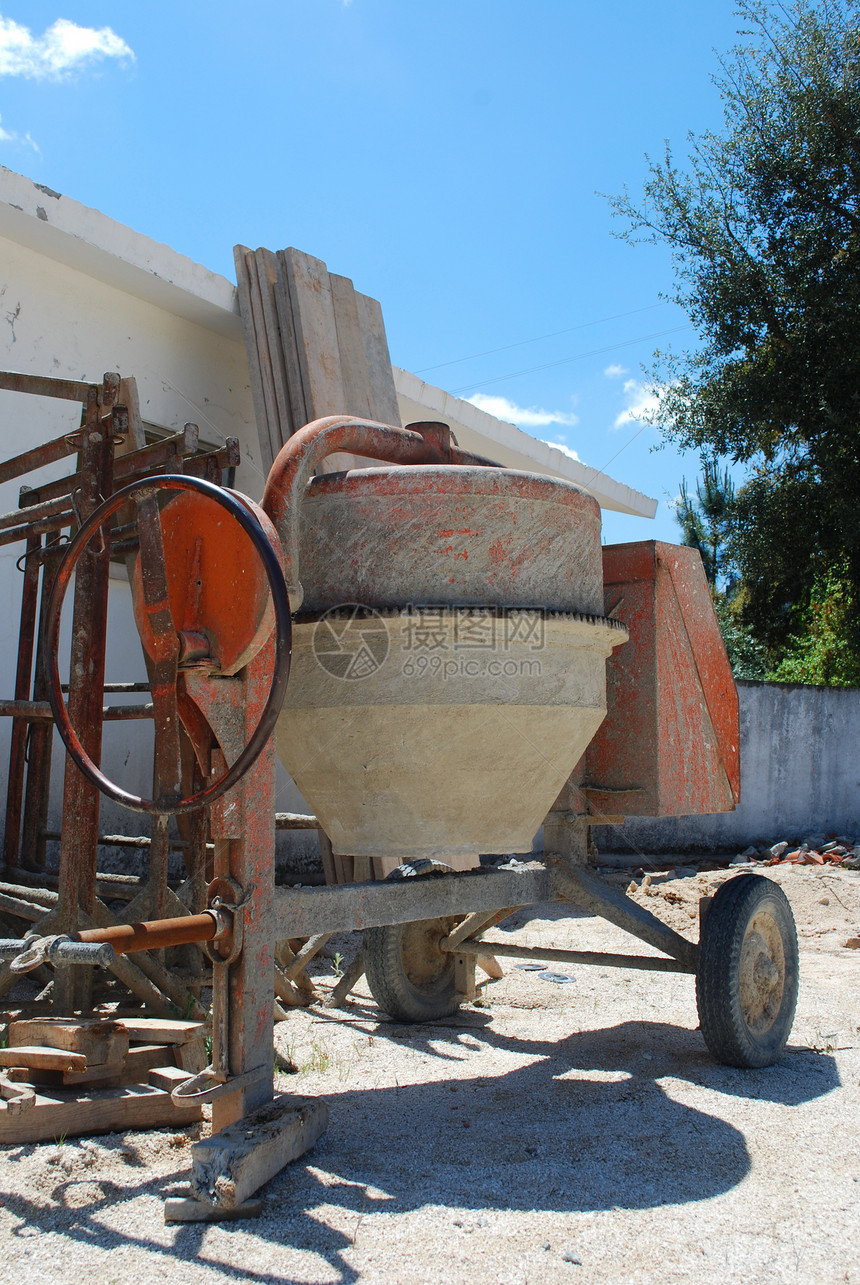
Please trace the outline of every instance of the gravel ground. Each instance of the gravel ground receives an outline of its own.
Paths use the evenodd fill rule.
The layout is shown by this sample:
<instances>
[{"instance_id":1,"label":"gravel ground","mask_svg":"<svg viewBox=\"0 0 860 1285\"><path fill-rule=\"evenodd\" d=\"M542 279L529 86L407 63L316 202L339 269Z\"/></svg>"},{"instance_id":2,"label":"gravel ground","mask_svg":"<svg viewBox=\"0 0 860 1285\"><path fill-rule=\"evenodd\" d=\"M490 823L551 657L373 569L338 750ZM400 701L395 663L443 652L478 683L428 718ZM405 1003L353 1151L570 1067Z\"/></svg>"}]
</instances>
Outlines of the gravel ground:
<instances>
[{"instance_id":1,"label":"gravel ground","mask_svg":"<svg viewBox=\"0 0 860 1285\"><path fill-rule=\"evenodd\" d=\"M504 978L487 986L482 1001L445 1023L407 1027L383 1020L362 986L348 1011L304 1010L276 1028L277 1045L300 1069L279 1079L280 1090L324 1095L332 1107L330 1128L312 1152L268 1184L260 1220L222 1225L164 1225L162 1203L188 1176L190 1137L155 1132L8 1149L0 1160L0 1224L7 1277L15 1281L195 1282L397 1283L539 1285L544 1282L860 1282L860 951L844 945L860 933L860 873L805 867L775 868L768 873L784 887L796 914L801 948L801 991L794 1031L783 1059L772 1069L745 1072L713 1064L698 1033L692 978L672 974L550 966L572 980L554 983L506 963ZM649 952L601 920L543 907L493 932L525 944ZM726 876L679 869L675 877L636 881L632 896L693 937L697 899ZM319 962L320 991L334 983L330 961Z\"/></svg>"}]
</instances>

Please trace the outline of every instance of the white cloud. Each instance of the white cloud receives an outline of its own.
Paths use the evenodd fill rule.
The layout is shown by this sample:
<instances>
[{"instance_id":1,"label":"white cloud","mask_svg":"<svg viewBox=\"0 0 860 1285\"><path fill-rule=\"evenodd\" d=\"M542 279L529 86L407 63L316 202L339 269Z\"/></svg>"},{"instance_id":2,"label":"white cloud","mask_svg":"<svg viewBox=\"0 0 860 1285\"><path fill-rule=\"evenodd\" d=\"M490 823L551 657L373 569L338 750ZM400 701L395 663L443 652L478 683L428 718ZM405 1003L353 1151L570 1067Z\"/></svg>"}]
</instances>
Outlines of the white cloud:
<instances>
[{"instance_id":1,"label":"white cloud","mask_svg":"<svg viewBox=\"0 0 860 1285\"><path fill-rule=\"evenodd\" d=\"M17 76L34 79L56 79L93 61L104 58L134 59L134 54L129 45L108 26L98 29L82 27L66 19L58 19L40 36L34 36L28 28L0 15L0 75Z\"/></svg>"},{"instance_id":2,"label":"white cloud","mask_svg":"<svg viewBox=\"0 0 860 1285\"><path fill-rule=\"evenodd\" d=\"M615 378L619 378L628 373L627 369L617 364L610 364L603 372L606 377L614 379Z\"/></svg>"},{"instance_id":3,"label":"white cloud","mask_svg":"<svg viewBox=\"0 0 860 1285\"><path fill-rule=\"evenodd\" d=\"M570 448L565 444L561 442L550 442L546 441L543 443L559 451L569 458L577 462L582 462L577 452Z\"/></svg>"},{"instance_id":4,"label":"white cloud","mask_svg":"<svg viewBox=\"0 0 860 1285\"><path fill-rule=\"evenodd\" d=\"M39 154L41 154L38 146L29 133L23 136L7 130L0 124L0 143L5 142L14 143L30 147Z\"/></svg>"},{"instance_id":5,"label":"white cloud","mask_svg":"<svg viewBox=\"0 0 860 1285\"><path fill-rule=\"evenodd\" d=\"M556 423L572 426L580 422L576 414L535 408L522 408L504 397L476 394L466 400L480 410L501 419L525 428L541 427Z\"/></svg>"},{"instance_id":6,"label":"white cloud","mask_svg":"<svg viewBox=\"0 0 860 1285\"><path fill-rule=\"evenodd\" d=\"M627 402L627 407L615 418L614 425L616 429L630 423L647 422L659 409L660 401L659 390L655 386L633 379L625 381L623 389Z\"/></svg>"}]
</instances>

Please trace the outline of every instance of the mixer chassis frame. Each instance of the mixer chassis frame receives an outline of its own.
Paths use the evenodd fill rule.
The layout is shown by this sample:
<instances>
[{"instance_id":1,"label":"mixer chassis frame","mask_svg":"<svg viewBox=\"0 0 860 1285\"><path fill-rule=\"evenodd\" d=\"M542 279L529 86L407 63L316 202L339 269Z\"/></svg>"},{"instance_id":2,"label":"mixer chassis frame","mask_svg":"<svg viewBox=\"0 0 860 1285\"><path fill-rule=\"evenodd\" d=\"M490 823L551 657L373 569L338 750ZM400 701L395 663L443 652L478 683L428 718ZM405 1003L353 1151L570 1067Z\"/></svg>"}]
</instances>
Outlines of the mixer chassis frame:
<instances>
[{"instance_id":1,"label":"mixer chassis frame","mask_svg":"<svg viewBox=\"0 0 860 1285\"><path fill-rule=\"evenodd\" d=\"M482 953L476 936L500 918L500 912L530 905L565 900L601 917L665 953L666 958L556 951L542 953L541 957L696 974L698 947L586 869L572 868L559 857L549 854L543 862L518 863L507 868L495 868L395 882L385 881L307 889L276 888L273 909L276 938L301 937L466 915L470 917L443 947L465 961ZM506 953L493 942L492 953Z\"/></svg>"}]
</instances>

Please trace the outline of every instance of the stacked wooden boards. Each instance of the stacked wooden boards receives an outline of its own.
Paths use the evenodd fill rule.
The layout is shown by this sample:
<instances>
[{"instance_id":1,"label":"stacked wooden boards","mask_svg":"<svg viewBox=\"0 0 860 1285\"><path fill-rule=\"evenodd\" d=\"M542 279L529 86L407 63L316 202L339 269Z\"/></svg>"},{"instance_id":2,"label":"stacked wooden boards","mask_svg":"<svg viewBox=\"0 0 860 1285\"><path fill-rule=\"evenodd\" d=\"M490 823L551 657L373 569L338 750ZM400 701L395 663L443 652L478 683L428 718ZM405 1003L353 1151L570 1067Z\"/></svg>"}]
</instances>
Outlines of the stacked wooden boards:
<instances>
[{"instance_id":1,"label":"stacked wooden boards","mask_svg":"<svg viewBox=\"0 0 860 1285\"><path fill-rule=\"evenodd\" d=\"M268 470L282 445L303 425L327 415L349 414L400 426L400 417L380 303L356 291L350 279L330 273L323 261L293 248L275 252L236 246L234 252L240 305L263 465ZM350 457L339 456L328 462L328 469L350 467Z\"/></svg>"},{"instance_id":2,"label":"stacked wooden boards","mask_svg":"<svg viewBox=\"0 0 860 1285\"><path fill-rule=\"evenodd\" d=\"M201 1070L207 1062L204 1046L205 1027L199 1023L154 1018L90 1019L79 1020L48 1017L10 1022L7 1032L8 1046L0 1050L0 1144L35 1142L63 1135L72 1136L109 1131L183 1125L203 1118L199 1102L175 1104L170 1096L173 1088Z\"/></svg>"}]
</instances>

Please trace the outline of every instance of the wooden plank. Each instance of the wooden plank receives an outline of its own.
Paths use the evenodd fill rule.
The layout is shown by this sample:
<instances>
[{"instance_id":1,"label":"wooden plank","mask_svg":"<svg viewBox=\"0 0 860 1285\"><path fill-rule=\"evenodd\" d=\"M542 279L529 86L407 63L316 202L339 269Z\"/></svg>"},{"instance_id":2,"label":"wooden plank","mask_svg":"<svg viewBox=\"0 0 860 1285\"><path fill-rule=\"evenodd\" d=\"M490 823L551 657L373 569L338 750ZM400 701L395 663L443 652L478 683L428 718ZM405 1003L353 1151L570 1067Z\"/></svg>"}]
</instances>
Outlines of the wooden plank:
<instances>
[{"instance_id":1,"label":"wooden plank","mask_svg":"<svg viewBox=\"0 0 860 1285\"><path fill-rule=\"evenodd\" d=\"M247 256L248 277L252 312L254 316L259 370L266 408L266 440L273 457L277 452L277 445L281 437L281 428L278 417L277 398L274 387L273 364L265 322L260 284L253 252Z\"/></svg>"},{"instance_id":2,"label":"wooden plank","mask_svg":"<svg viewBox=\"0 0 860 1285\"><path fill-rule=\"evenodd\" d=\"M463 997L464 1002L471 1003L476 997L475 957L470 955L454 955L454 986L457 993Z\"/></svg>"},{"instance_id":3,"label":"wooden plank","mask_svg":"<svg viewBox=\"0 0 860 1285\"><path fill-rule=\"evenodd\" d=\"M228 1209L240 1206L286 1165L306 1152L328 1127L329 1105L321 1099L302 1098L291 1095L277 1095L274 1100L240 1120L192 1147L191 1191L193 1198Z\"/></svg>"},{"instance_id":4,"label":"wooden plank","mask_svg":"<svg viewBox=\"0 0 860 1285\"><path fill-rule=\"evenodd\" d=\"M9 1073L17 1079L26 1078L27 1082L39 1088L60 1088L85 1085L93 1089L97 1088L118 1087L124 1082L125 1061L113 1062L115 1063L97 1065L78 1072L70 1072L54 1070L17 1068Z\"/></svg>"},{"instance_id":5,"label":"wooden plank","mask_svg":"<svg viewBox=\"0 0 860 1285\"><path fill-rule=\"evenodd\" d=\"M341 882L338 876L338 867L333 852L331 843L326 833L321 828L317 831L321 858L326 884L332 885Z\"/></svg>"},{"instance_id":6,"label":"wooden plank","mask_svg":"<svg viewBox=\"0 0 860 1285\"><path fill-rule=\"evenodd\" d=\"M29 1084L14 1080L9 1075L0 1075L0 1097L5 1102L6 1110L12 1115L19 1114L23 1111L28 1110L35 1104L35 1093Z\"/></svg>"},{"instance_id":7,"label":"wooden plank","mask_svg":"<svg viewBox=\"0 0 860 1285\"><path fill-rule=\"evenodd\" d=\"M150 1085L170 1092L179 1085L188 1080L189 1072L179 1067L168 1065L155 1068L148 1072L147 1080Z\"/></svg>"},{"instance_id":8,"label":"wooden plank","mask_svg":"<svg viewBox=\"0 0 860 1285\"><path fill-rule=\"evenodd\" d=\"M304 971L306 966L330 939L331 934L325 933L310 938L295 956L285 969L285 977L290 981L295 981L301 986L301 975Z\"/></svg>"},{"instance_id":9,"label":"wooden plank","mask_svg":"<svg viewBox=\"0 0 860 1285\"><path fill-rule=\"evenodd\" d=\"M156 1018L129 1018L122 1018L122 1025L127 1030L132 1041L143 1041L149 1044L183 1044L203 1036L206 1031L206 1023Z\"/></svg>"},{"instance_id":10,"label":"wooden plank","mask_svg":"<svg viewBox=\"0 0 860 1285\"><path fill-rule=\"evenodd\" d=\"M353 860L353 882L366 882L372 880L374 875L373 862L372 858L368 856L356 856Z\"/></svg>"},{"instance_id":11,"label":"wooden plank","mask_svg":"<svg viewBox=\"0 0 860 1285\"><path fill-rule=\"evenodd\" d=\"M316 993L313 989L309 992L301 989L285 977L281 969L275 964L273 968L275 995L289 1007L307 1007L312 1003Z\"/></svg>"},{"instance_id":12,"label":"wooden plank","mask_svg":"<svg viewBox=\"0 0 860 1285\"><path fill-rule=\"evenodd\" d=\"M175 1046L168 1046L160 1044L133 1046L125 1060L125 1068L123 1074L123 1083L129 1085L133 1084L146 1083L150 1071L169 1063L174 1055L173 1050Z\"/></svg>"},{"instance_id":13,"label":"wooden plank","mask_svg":"<svg viewBox=\"0 0 860 1285\"><path fill-rule=\"evenodd\" d=\"M117 1062L89 1067L84 1072L64 1072L61 1076L61 1083L63 1087L82 1085L88 1085L94 1088L120 1087L127 1069L124 1059Z\"/></svg>"},{"instance_id":14,"label":"wooden plank","mask_svg":"<svg viewBox=\"0 0 860 1285\"><path fill-rule=\"evenodd\" d=\"M374 419L374 408L366 346L358 310L356 295L352 281L348 278L330 273L329 279L340 360L344 398L344 408L348 414Z\"/></svg>"},{"instance_id":15,"label":"wooden plank","mask_svg":"<svg viewBox=\"0 0 860 1285\"><path fill-rule=\"evenodd\" d=\"M273 445L278 436L272 434L271 414L274 403L273 390L267 381L268 353L266 337L263 329L262 308L256 305L255 292L259 286L252 260L254 252L238 244L234 249L239 304L248 361L251 390L263 469L267 472L274 457Z\"/></svg>"},{"instance_id":16,"label":"wooden plank","mask_svg":"<svg viewBox=\"0 0 860 1285\"><path fill-rule=\"evenodd\" d=\"M26 1068L35 1070L74 1071L80 1072L86 1070L87 1060L83 1054L60 1050L49 1047L27 1046L0 1049L0 1067Z\"/></svg>"},{"instance_id":17,"label":"wooden plank","mask_svg":"<svg viewBox=\"0 0 860 1285\"><path fill-rule=\"evenodd\" d=\"M116 445L115 454L118 457L146 447L145 433L140 410L139 394L135 377L121 378L117 398L117 404L126 406L128 414L129 431L126 439Z\"/></svg>"},{"instance_id":18,"label":"wooden plank","mask_svg":"<svg viewBox=\"0 0 860 1285\"><path fill-rule=\"evenodd\" d=\"M338 1008L343 1006L349 994L364 974L365 969L363 949L359 948L353 960L338 981L325 1003L325 1008Z\"/></svg>"},{"instance_id":19,"label":"wooden plank","mask_svg":"<svg viewBox=\"0 0 860 1285\"><path fill-rule=\"evenodd\" d=\"M357 292L356 303L362 334L364 339L371 390L372 417L377 421L397 426L402 426L385 327L380 303L375 299Z\"/></svg>"},{"instance_id":20,"label":"wooden plank","mask_svg":"<svg viewBox=\"0 0 860 1285\"><path fill-rule=\"evenodd\" d=\"M333 854L336 863L340 862L340 869L341 873L340 882L348 885L357 882L355 875L355 859L352 855L342 854Z\"/></svg>"},{"instance_id":21,"label":"wooden plank","mask_svg":"<svg viewBox=\"0 0 860 1285\"><path fill-rule=\"evenodd\" d=\"M278 271L275 256L262 248L249 257L249 271L253 268L257 275L262 323L266 336L273 395L275 399L277 418L270 423L269 438L275 455L294 430L290 403L286 368L284 358L284 348L274 296L278 281Z\"/></svg>"},{"instance_id":22,"label":"wooden plank","mask_svg":"<svg viewBox=\"0 0 860 1285\"><path fill-rule=\"evenodd\" d=\"M129 1049L129 1036L126 1026L115 1021L93 1020L75 1021L63 1018L46 1017L21 1020L11 1023L8 1033L9 1047L40 1046L84 1054L88 1067L122 1061Z\"/></svg>"},{"instance_id":23,"label":"wooden plank","mask_svg":"<svg viewBox=\"0 0 860 1285\"><path fill-rule=\"evenodd\" d=\"M178 1107L167 1092L143 1084L82 1094L75 1092L37 1093L33 1107L17 1116L0 1109L0 1145L23 1144L55 1139L58 1135L73 1136L164 1127L180 1127L202 1119L201 1104L185 1103Z\"/></svg>"},{"instance_id":24,"label":"wooden plank","mask_svg":"<svg viewBox=\"0 0 860 1285\"><path fill-rule=\"evenodd\" d=\"M34 1089L26 1085L18 1086L3 1086L3 1094L5 1110L8 1115L15 1116L29 1110L35 1105L36 1097Z\"/></svg>"},{"instance_id":25,"label":"wooden plank","mask_svg":"<svg viewBox=\"0 0 860 1285\"><path fill-rule=\"evenodd\" d=\"M174 1046L177 1065L188 1075L197 1074L204 1070L209 1061L205 1050L204 1037L200 1036L185 1043Z\"/></svg>"},{"instance_id":26,"label":"wooden plank","mask_svg":"<svg viewBox=\"0 0 860 1285\"><path fill-rule=\"evenodd\" d=\"M281 253L293 311L298 355L308 419L345 412L343 384L334 310L328 272L324 262L294 248L289 248Z\"/></svg>"},{"instance_id":27,"label":"wooden plank","mask_svg":"<svg viewBox=\"0 0 860 1285\"><path fill-rule=\"evenodd\" d=\"M495 956L491 955L480 955L476 957L477 966L489 977L494 980L498 980L502 978L504 974L501 966Z\"/></svg>"},{"instance_id":28,"label":"wooden plank","mask_svg":"<svg viewBox=\"0 0 860 1285\"><path fill-rule=\"evenodd\" d=\"M282 251L274 256L277 272L277 281L274 293L274 299L279 324L290 402L292 428L294 432L305 425L310 419L307 408L297 344L296 325L290 293L287 268Z\"/></svg>"},{"instance_id":29,"label":"wooden plank","mask_svg":"<svg viewBox=\"0 0 860 1285\"><path fill-rule=\"evenodd\" d=\"M10 1067L4 1069L0 1075L0 1082L6 1082L17 1084L28 1084L33 1073L28 1068L20 1067Z\"/></svg>"},{"instance_id":30,"label":"wooden plank","mask_svg":"<svg viewBox=\"0 0 860 1285\"><path fill-rule=\"evenodd\" d=\"M175 1003L170 997L165 995L138 965L126 956L118 955L109 966L110 970L118 980L147 1005L150 1010L169 1012ZM156 968L155 961L147 959L142 951L138 957L150 972ZM101 911L103 903L97 900L96 911L96 918L102 918ZM82 917L82 926L87 927L96 926L93 922ZM104 907L107 917L113 919Z\"/></svg>"},{"instance_id":31,"label":"wooden plank","mask_svg":"<svg viewBox=\"0 0 860 1285\"><path fill-rule=\"evenodd\" d=\"M189 1197L170 1197L165 1200L164 1213L165 1223L218 1222L260 1217L263 1209L263 1201L258 1199L247 1201L240 1205L229 1209Z\"/></svg>"}]
</instances>

